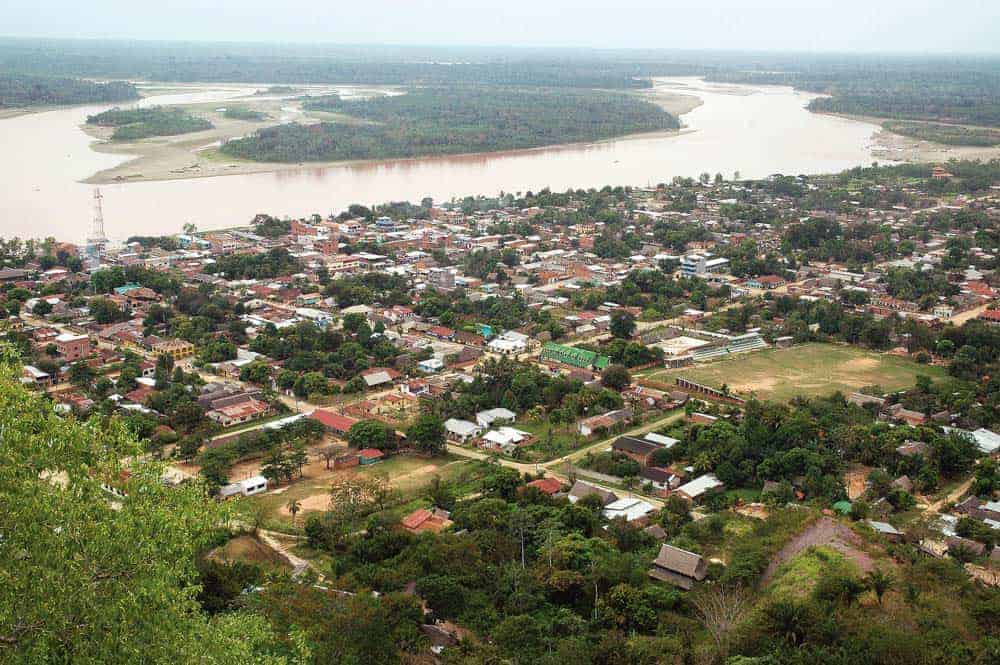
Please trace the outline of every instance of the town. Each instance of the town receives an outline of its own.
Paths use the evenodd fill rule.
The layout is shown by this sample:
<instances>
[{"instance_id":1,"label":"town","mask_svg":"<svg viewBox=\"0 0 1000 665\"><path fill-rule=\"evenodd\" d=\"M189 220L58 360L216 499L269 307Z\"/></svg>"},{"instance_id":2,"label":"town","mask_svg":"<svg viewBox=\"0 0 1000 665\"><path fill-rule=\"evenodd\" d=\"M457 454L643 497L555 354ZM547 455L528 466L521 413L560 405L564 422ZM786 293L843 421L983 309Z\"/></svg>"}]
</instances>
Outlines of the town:
<instances>
[{"instance_id":1,"label":"town","mask_svg":"<svg viewBox=\"0 0 1000 665\"><path fill-rule=\"evenodd\" d=\"M396 662L399 649L424 662L570 662L582 636L602 631L591 649L628 653L624 662L647 662L643 650L756 659L750 645L770 640L820 651L828 647L814 602L843 611L861 649L876 649L865 622L890 632L883 603L942 636L941 643L896 626L874 662L911 662L904 641L946 663L944 643L995 634L1000 603L1000 273L1000 164L956 161L942 164L859 167L839 174L742 180L738 174L708 174L652 186L507 193L448 201L397 202L283 219L264 214L223 231L185 226L174 235L107 241L101 220L102 194L96 191L93 227L85 244L11 238L0 243L3 339L18 356L20 384L58 418L75 423L118 422L143 446L131 462L156 465L165 492L199 491L230 514L228 526L199 565L203 604L219 613L250 602L274 625L349 597L354 612L377 606L381 632L359 661L337 637L331 662ZM99 479L109 503L132 502L138 477L127 461L117 475ZM964 644L966 663L987 663L998 652L995 636ZM759 610L756 628L739 627Z\"/></svg>"}]
</instances>

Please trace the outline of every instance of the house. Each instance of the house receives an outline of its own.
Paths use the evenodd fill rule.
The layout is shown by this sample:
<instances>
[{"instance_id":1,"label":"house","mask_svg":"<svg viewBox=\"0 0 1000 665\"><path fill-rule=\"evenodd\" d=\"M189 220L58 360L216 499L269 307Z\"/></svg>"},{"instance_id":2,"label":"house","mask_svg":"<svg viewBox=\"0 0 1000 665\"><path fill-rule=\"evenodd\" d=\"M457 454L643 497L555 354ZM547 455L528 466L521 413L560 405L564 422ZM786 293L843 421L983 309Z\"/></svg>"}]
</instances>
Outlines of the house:
<instances>
[{"instance_id":1,"label":"house","mask_svg":"<svg viewBox=\"0 0 1000 665\"><path fill-rule=\"evenodd\" d=\"M606 431L611 429L615 426L626 421L630 417L631 413L629 409L622 409L584 419L578 423L578 430L581 435L586 437L591 435L600 430Z\"/></svg>"},{"instance_id":2,"label":"house","mask_svg":"<svg viewBox=\"0 0 1000 665\"><path fill-rule=\"evenodd\" d=\"M403 528L411 533L432 532L437 533L447 528L454 523L450 520L450 512L437 508L431 510L422 508L414 511L401 520L401 524Z\"/></svg>"},{"instance_id":3,"label":"house","mask_svg":"<svg viewBox=\"0 0 1000 665\"><path fill-rule=\"evenodd\" d=\"M378 462L384 458L384 454L381 450L369 448L358 450L359 465L370 465Z\"/></svg>"},{"instance_id":4,"label":"house","mask_svg":"<svg viewBox=\"0 0 1000 665\"><path fill-rule=\"evenodd\" d=\"M747 279L746 284L748 287L757 289L772 290L784 285L787 281L783 278L775 275L766 275Z\"/></svg>"},{"instance_id":5,"label":"house","mask_svg":"<svg viewBox=\"0 0 1000 665\"><path fill-rule=\"evenodd\" d=\"M51 375L32 365L24 365L22 383L38 387L50 386L53 382Z\"/></svg>"},{"instance_id":6,"label":"house","mask_svg":"<svg viewBox=\"0 0 1000 665\"><path fill-rule=\"evenodd\" d=\"M580 500L588 496L593 495L599 496L604 506L610 504L618 499L617 495L610 491L602 489L584 482L577 480L569 491L568 498L571 503L575 503Z\"/></svg>"},{"instance_id":7,"label":"house","mask_svg":"<svg viewBox=\"0 0 1000 665\"><path fill-rule=\"evenodd\" d=\"M219 491L220 498L227 498L235 495L250 496L267 491L268 481L264 476L257 475L222 487Z\"/></svg>"},{"instance_id":8,"label":"house","mask_svg":"<svg viewBox=\"0 0 1000 665\"><path fill-rule=\"evenodd\" d=\"M90 355L91 349L90 340L88 336L69 333L61 333L55 337L54 342L61 358L67 362L74 362Z\"/></svg>"},{"instance_id":9,"label":"house","mask_svg":"<svg viewBox=\"0 0 1000 665\"><path fill-rule=\"evenodd\" d=\"M654 488L661 491L672 490L680 486L682 478L668 469L657 467L648 466L640 472L639 477L642 482L650 484Z\"/></svg>"},{"instance_id":10,"label":"house","mask_svg":"<svg viewBox=\"0 0 1000 665\"><path fill-rule=\"evenodd\" d=\"M233 404L211 409L205 413L206 417L226 427L248 422L262 416L270 411L270 405L263 401L251 398Z\"/></svg>"},{"instance_id":11,"label":"house","mask_svg":"<svg viewBox=\"0 0 1000 665\"><path fill-rule=\"evenodd\" d=\"M652 578L672 584L686 590L691 589L695 582L703 580L707 575L707 564L701 555L669 545L663 544L658 555L654 560L648 574Z\"/></svg>"},{"instance_id":12,"label":"house","mask_svg":"<svg viewBox=\"0 0 1000 665\"><path fill-rule=\"evenodd\" d=\"M603 511L603 515L608 519L624 518L628 522L636 521L645 517L656 509L654 506L647 502L633 497L625 497L612 502L606 505Z\"/></svg>"},{"instance_id":13,"label":"house","mask_svg":"<svg viewBox=\"0 0 1000 665\"><path fill-rule=\"evenodd\" d=\"M399 372L390 368L374 368L366 370L360 374L366 385L366 387L370 388L392 384L394 380L401 376Z\"/></svg>"},{"instance_id":14,"label":"house","mask_svg":"<svg viewBox=\"0 0 1000 665\"><path fill-rule=\"evenodd\" d=\"M896 541L901 539L903 535L902 533L889 523L872 520L866 520L866 523L879 534L887 538L892 541Z\"/></svg>"},{"instance_id":15,"label":"house","mask_svg":"<svg viewBox=\"0 0 1000 665\"><path fill-rule=\"evenodd\" d=\"M476 414L476 421L481 427L486 428L491 427L494 423L511 422L516 419L516 414L508 409L501 408L492 409L481 411Z\"/></svg>"},{"instance_id":16,"label":"house","mask_svg":"<svg viewBox=\"0 0 1000 665\"><path fill-rule=\"evenodd\" d=\"M444 422L447 437L459 441L463 443L477 436L482 432L482 428L473 422L460 419L450 418Z\"/></svg>"},{"instance_id":17,"label":"house","mask_svg":"<svg viewBox=\"0 0 1000 665\"><path fill-rule=\"evenodd\" d=\"M171 357L175 362L194 355L195 351L195 346L186 340L178 339L166 339L153 344L151 350L157 356L161 356L166 355Z\"/></svg>"},{"instance_id":18,"label":"house","mask_svg":"<svg viewBox=\"0 0 1000 665\"><path fill-rule=\"evenodd\" d=\"M531 439L531 434L511 427L504 426L486 433L482 438L482 447L487 448L495 448L507 453L511 453L519 445Z\"/></svg>"},{"instance_id":19,"label":"house","mask_svg":"<svg viewBox=\"0 0 1000 665\"><path fill-rule=\"evenodd\" d=\"M664 447L654 442L629 436L623 436L617 438L612 444L612 450L616 453L622 454L644 466L650 464L651 456L658 450Z\"/></svg>"},{"instance_id":20,"label":"house","mask_svg":"<svg viewBox=\"0 0 1000 665\"><path fill-rule=\"evenodd\" d=\"M547 477L528 482L525 487L533 487L543 494L550 496L558 493L562 488L562 482L555 478Z\"/></svg>"},{"instance_id":21,"label":"house","mask_svg":"<svg viewBox=\"0 0 1000 665\"><path fill-rule=\"evenodd\" d=\"M418 364L418 368L425 373L433 373L439 371L444 368L444 363L441 358L434 357L420 361Z\"/></svg>"},{"instance_id":22,"label":"house","mask_svg":"<svg viewBox=\"0 0 1000 665\"><path fill-rule=\"evenodd\" d=\"M358 420L353 418L322 409L316 409L307 417L322 424L327 431L340 436L345 435Z\"/></svg>"},{"instance_id":23,"label":"house","mask_svg":"<svg viewBox=\"0 0 1000 665\"><path fill-rule=\"evenodd\" d=\"M707 492L721 488L725 485L713 474L709 473L701 476L677 488L674 492L690 501L696 501Z\"/></svg>"},{"instance_id":24,"label":"house","mask_svg":"<svg viewBox=\"0 0 1000 665\"><path fill-rule=\"evenodd\" d=\"M679 440L671 437L654 432L651 432L644 435L642 438L647 441L657 444L665 448L670 448L679 442Z\"/></svg>"}]
</instances>

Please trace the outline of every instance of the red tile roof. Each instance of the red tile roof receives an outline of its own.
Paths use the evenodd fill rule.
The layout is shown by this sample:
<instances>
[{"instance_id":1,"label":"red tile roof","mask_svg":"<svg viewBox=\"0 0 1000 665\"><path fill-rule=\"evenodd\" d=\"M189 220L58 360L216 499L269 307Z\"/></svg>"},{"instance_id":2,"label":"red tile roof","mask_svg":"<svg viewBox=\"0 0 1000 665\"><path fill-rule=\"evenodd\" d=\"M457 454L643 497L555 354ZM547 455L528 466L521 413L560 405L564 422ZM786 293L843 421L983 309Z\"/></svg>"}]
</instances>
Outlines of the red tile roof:
<instances>
[{"instance_id":1,"label":"red tile roof","mask_svg":"<svg viewBox=\"0 0 1000 665\"><path fill-rule=\"evenodd\" d=\"M321 409L317 409L308 417L320 423L325 427L331 430L339 432L346 432L358 421L353 418Z\"/></svg>"},{"instance_id":2,"label":"red tile roof","mask_svg":"<svg viewBox=\"0 0 1000 665\"><path fill-rule=\"evenodd\" d=\"M384 453L377 449L368 448L359 450L358 455L363 458L368 459L377 459L383 457Z\"/></svg>"},{"instance_id":3,"label":"red tile roof","mask_svg":"<svg viewBox=\"0 0 1000 665\"><path fill-rule=\"evenodd\" d=\"M548 495L552 495L560 491L562 487L562 482L555 478L548 477L546 478L538 479L527 483L527 487L535 487L542 493Z\"/></svg>"}]
</instances>

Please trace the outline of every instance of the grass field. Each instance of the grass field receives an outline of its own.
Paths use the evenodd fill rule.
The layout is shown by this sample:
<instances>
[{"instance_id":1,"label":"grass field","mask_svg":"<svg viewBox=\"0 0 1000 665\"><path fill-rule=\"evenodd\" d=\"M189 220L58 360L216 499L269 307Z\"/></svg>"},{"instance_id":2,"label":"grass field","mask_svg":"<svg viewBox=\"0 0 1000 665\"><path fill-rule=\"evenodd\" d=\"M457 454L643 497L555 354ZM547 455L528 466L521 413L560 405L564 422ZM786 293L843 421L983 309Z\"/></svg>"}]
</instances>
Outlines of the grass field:
<instances>
[{"instance_id":1,"label":"grass field","mask_svg":"<svg viewBox=\"0 0 1000 665\"><path fill-rule=\"evenodd\" d=\"M871 352L853 346L809 343L785 349L774 349L744 354L732 358L694 366L657 372L648 377L654 380L671 383L679 376L719 389L725 383L734 394L745 397L752 394L759 398L786 401L796 396L824 396L836 391L847 394L865 386L877 384L890 391L912 387L917 375L924 374L936 379L947 376L944 369L915 363L905 358Z\"/></svg>"}]
</instances>

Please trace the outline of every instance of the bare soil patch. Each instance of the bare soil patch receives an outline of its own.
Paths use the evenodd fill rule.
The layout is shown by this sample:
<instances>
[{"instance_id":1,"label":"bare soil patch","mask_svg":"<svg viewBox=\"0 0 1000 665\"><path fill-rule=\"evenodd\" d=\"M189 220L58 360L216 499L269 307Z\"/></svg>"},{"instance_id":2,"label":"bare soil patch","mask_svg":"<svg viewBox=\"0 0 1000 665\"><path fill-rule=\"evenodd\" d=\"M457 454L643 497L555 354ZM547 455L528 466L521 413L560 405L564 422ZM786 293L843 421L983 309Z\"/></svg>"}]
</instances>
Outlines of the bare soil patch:
<instances>
[{"instance_id":1,"label":"bare soil patch","mask_svg":"<svg viewBox=\"0 0 1000 665\"><path fill-rule=\"evenodd\" d=\"M809 547L824 546L836 550L854 563L864 572L870 572L874 567L874 562L870 555L860 549L862 539L845 525L828 517L823 517L789 542L774 556L767 568L762 579L763 583L767 583L781 566Z\"/></svg>"}]
</instances>

